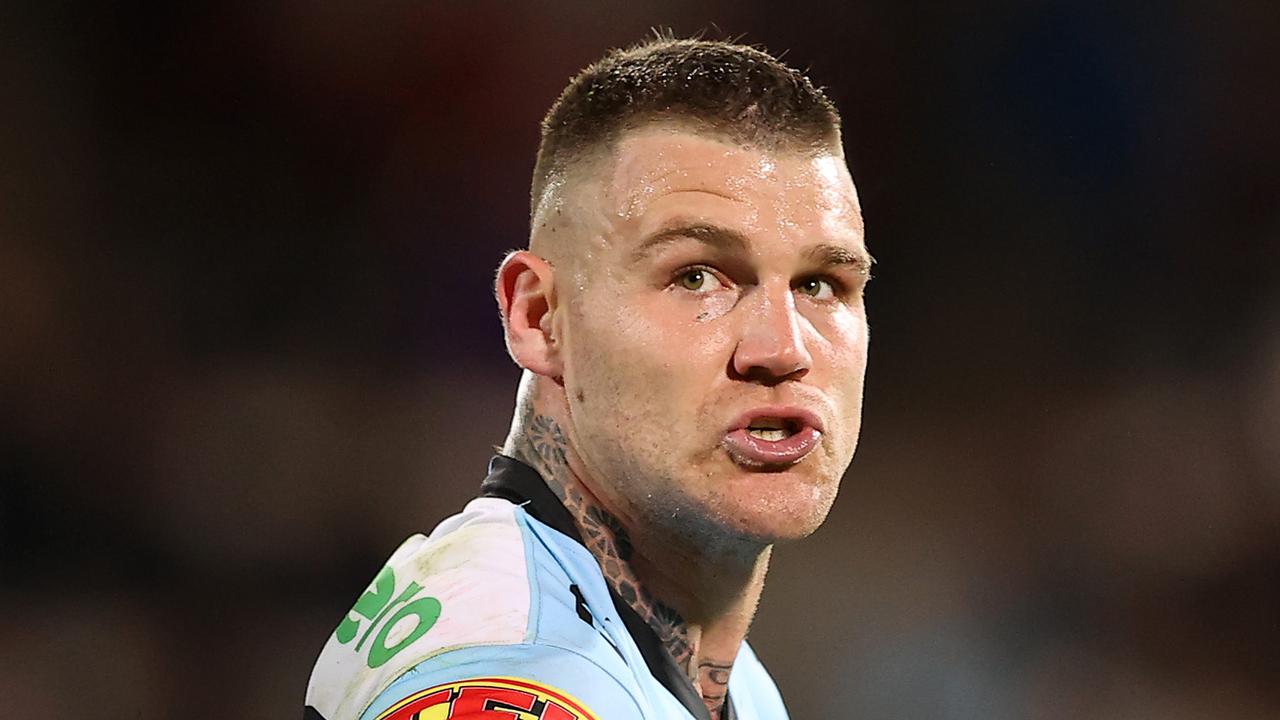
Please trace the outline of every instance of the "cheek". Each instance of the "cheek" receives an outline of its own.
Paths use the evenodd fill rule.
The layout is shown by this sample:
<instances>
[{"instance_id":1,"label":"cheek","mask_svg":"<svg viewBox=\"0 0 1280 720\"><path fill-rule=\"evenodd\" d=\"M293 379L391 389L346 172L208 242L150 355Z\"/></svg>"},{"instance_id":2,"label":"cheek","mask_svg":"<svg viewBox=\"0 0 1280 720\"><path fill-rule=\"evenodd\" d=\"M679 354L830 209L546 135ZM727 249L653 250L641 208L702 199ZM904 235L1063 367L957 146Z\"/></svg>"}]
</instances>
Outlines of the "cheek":
<instances>
[{"instance_id":1,"label":"cheek","mask_svg":"<svg viewBox=\"0 0 1280 720\"><path fill-rule=\"evenodd\" d=\"M703 324L720 318L728 314L736 305L739 298L734 292L718 292L710 294L704 299L692 304L688 307L682 306L668 310L673 315L677 315L677 321L682 320L693 329L701 329Z\"/></svg>"},{"instance_id":2,"label":"cheek","mask_svg":"<svg viewBox=\"0 0 1280 720\"><path fill-rule=\"evenodd\" d=\"M868 339L868 328L864 313L859 312L843 312L830 318L824 331L826 361L831 371L831 381L834 389L838 388L840 393L851 395L844 400L856 404L851 410L856 411L861 401L861 392L867 361Z\"/></svg>"},{"instance_id":3,"label":"cheek","mask_svg":"<svg viewBox=\"0 0 1280 720\"><path fill-rule=\"evenodd\" d=\"M601 423L618 420L633 426L658 424L671 433L687 433L702 412L710 388L725 371L733 339L725 323L716 321L732 309L732 301L676 302L661 296L651 298L599 297L582 304L575 316L565 381L571 385L571 401L580 391L586 399L579 408Z\"/></svg>"},{"instance_id":4,"label":"cheek","mask_svg":"<svg viewBox=\"0 0 1280 720\"><path fill-rule=\"evenodd\" d=\"M668 344L671 338L642 313L622 298L591 295L577 306L573 319L566 379L575 394L582 393L588 396L587 409L596 408L618 415L645 412L646 400L667 389L669 383L663 382L673 364L668 361ZM620 419L628 422L638 419L632 416Z\"/></svg>"},{"instance_id":5,"label":"cheek","mask_svg":"<svg viewBox=\"0 0 1280 720\"><path fill-rule=\"evenodd\" d=\"M868 340L868 327L865 314L860 307L852 307L845 311L834 314L829 320L827 336L837 356L846 358L848 362L865 363Z\"/></svg>"},{"instance_id":6,"label":"cheek","mask_svg":"<svg viewBox=\"0 0 1280 720\"><path fill-rule=\"evenodd\" d=\"M597 306L611 308L604 312L583 316L584 328L591 339L590 346L582 349L588 354L604 351L619 354L628 365L647 366L664 375L676 379L683 376L696 376L705 380L705 370L718 363L732 339L725 323L720 321L735 308L735 298L728 293L714 293L701 300L675 298L665 294L655 294L639 298L632 296L612 297Z\"/></svg>"}]
</instances>

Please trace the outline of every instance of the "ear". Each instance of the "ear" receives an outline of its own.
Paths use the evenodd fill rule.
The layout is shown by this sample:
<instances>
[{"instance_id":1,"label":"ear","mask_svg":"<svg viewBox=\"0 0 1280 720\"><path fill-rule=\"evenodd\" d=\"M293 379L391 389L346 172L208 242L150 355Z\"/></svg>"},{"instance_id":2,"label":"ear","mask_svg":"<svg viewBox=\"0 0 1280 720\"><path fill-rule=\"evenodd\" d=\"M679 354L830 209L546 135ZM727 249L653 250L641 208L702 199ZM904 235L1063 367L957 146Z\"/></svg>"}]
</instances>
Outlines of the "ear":
<instances>
[{"instance_id":1,"label":"ear","mask_svg":"<svg viewBox=\"0 0 1280 720\"><path fill-rule=\"evenodd\" d=\"M510 355L519 366L536 374L559 380L563 374L563 363L553 330L552 318L556 308L556 297L554 291L554 269L547 261L527 251L515 251L508 254L499 267L495 285L495 292L500 308L507 347Z\"/></svg>"}]
</instances>

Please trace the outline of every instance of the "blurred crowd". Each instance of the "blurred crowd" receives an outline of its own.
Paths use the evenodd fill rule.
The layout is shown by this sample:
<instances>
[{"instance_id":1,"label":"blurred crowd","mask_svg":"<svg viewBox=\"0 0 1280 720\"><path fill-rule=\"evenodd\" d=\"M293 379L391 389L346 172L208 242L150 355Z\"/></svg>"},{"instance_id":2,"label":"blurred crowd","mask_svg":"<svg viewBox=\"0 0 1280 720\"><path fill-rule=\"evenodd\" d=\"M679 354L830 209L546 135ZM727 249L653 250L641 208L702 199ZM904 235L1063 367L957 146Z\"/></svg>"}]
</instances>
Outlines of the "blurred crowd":
<instances>
[{"instance_id":1,"label":"blurred crowd","mask_svg":"<svg viewBox=\"0 0 1280 720\"><path fill-rule=\"evenodd\" d=\"M778 550L752 637L795 717L1079 720L1280 718L1280 146L1276 48L1280 8L1271 2L967 3L941 9L921 3L596 3L309 3L75 7L57 2L0 9L0 512L0 692L6 717L297 717L311 663L332 628L403 536L428 529L473 496L493 446L506 435L518 373L503 350L489 282L503 251L524 244L537 121L571 74L610 47L632 43L657 26L759 43L812 73L844 112L846 152L862 197L876 270L869 294L872 349L862 443L828 524L812 539Z\"/></svg>"}]
</instances>

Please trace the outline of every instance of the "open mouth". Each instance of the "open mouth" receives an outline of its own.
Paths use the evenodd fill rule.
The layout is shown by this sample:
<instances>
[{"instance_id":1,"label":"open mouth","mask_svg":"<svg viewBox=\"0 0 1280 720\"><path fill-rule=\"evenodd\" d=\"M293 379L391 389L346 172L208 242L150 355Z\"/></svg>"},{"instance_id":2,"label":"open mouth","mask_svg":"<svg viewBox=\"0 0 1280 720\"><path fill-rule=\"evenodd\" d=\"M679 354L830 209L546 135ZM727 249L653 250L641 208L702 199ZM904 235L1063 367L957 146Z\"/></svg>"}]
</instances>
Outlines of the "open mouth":
<instances>
[{"instance_id":1,"label":"open mouth","mask_svg":"<svg viewBox=\"0 0 1280 720\"><path fill-rule=\"evenodd\" d=\"M762 440L773 442L784 440L797 433L800 429L800 425L797 421L779 418L766 417L752 419L746 429L749 435Z\"/></svg>"},{"instance_id":2,"label":"open mouth","mask_svg":"<svg viewBox=\"0 0 1280 720\"><path fill-rule=\"evenodd\" d=\"M818 448L822 437L822 425L819 416L799 407L761 408L739 417L724 436L723 447L735 463L747 469L762 469L781 468L798 463Z\"/></svg>"}]
</instances>

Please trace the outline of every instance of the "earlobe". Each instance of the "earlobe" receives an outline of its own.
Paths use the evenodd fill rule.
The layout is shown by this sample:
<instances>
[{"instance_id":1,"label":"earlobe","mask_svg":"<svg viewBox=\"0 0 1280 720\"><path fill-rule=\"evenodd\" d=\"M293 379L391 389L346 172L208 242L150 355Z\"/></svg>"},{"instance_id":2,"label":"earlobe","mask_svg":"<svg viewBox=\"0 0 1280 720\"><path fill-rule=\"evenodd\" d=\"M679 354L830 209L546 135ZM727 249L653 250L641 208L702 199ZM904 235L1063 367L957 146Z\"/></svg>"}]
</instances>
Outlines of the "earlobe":
<instances>
[{"instance_id":1,"label":"earlobe","mask_svg":"<svg viewBox=\"0 0 1280 720\"><path fill-rule=\"evenodd\" d=\"M495 292L500 307L508 352L519 366L532 372L558 380L562 375L562 361L555 340L552 321L556 307L554 287L554 269L547 261L527 251L513 251L502 261L497 274Z\"/></svg>"}]
</instances>

